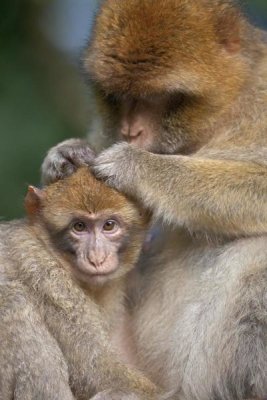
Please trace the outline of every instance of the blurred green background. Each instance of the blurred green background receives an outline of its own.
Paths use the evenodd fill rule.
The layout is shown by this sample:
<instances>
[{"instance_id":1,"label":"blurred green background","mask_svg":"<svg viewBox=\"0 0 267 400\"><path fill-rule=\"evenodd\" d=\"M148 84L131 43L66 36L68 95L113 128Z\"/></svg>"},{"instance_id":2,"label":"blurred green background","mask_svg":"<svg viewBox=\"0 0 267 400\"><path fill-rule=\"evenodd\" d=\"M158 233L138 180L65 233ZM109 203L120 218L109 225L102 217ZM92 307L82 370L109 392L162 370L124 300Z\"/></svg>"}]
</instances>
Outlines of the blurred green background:
<instances>
[{"instance_id":1,"label":"blurred green background","mask_svg":"<svg viewBox=\"0 0 267 400\"><path fill-rule=\"evenodd\" d=\"M0 218L13 218L23 215L23 200L28 183L39 185L40 165L48 149L55 144L67 138L85 136L92 114L92 107L89 88L84 84L79 68L79 62L81 51L86 42L98 0L0 0L0 166ZM267 0L251 0L244 3L245 8L257 25L267 28Z\"/></svg>"}]
</instances>

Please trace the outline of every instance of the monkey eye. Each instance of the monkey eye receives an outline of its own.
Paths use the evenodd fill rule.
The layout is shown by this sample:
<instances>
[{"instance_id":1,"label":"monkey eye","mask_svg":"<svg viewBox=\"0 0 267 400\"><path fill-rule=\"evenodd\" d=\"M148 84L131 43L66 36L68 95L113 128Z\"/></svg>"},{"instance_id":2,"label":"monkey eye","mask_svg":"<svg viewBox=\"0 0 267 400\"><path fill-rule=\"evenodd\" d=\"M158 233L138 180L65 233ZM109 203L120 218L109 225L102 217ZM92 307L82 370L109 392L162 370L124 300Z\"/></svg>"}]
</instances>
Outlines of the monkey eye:
<instances>
[{"instance_id":1,"label":"monkey eye","mask_svg":"<svg viewBox=\"0 0 267 400\"><path fill-rule=\"evenodd\" d=\"M79 232L79 233L85 231L86 229L86 225L85 223L81 221L78 221L74 223L73 226L74 231Z\"/></svg>"},{"instance_id":2,"label":"monkey eye","mask_svg":"<svg viewBox=\"0 0 267 400\"><path fill-rule=\"evenodd\" d=\"M103 228L103 230L106 232L111 232L118 228L118 225L116 221L112 220L108 220L104 223Z\"/></svg>"}]
</instances>

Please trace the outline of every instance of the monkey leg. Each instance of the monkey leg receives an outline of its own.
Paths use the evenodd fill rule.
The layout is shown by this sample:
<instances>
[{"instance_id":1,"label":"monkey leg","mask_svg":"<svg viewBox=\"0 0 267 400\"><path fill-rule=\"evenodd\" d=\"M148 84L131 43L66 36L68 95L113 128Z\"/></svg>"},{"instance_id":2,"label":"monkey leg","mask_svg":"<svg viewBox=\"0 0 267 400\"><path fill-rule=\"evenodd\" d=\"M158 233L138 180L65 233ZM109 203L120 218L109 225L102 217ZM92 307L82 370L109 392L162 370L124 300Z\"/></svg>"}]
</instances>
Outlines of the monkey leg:
<instances>
[{"instance_id":1,"label":"monkey leg","mask_svg":"<svg viewBox=\"0 0 267 400\"><path fill-rule=\"evenodd\" d=\"M74 400L74 397L70 389L68 381L68 373L64 358L56 342L46 329L31 303L27 289L17 283L0 285L0 400Z\"/></svg>"}]
</instances>

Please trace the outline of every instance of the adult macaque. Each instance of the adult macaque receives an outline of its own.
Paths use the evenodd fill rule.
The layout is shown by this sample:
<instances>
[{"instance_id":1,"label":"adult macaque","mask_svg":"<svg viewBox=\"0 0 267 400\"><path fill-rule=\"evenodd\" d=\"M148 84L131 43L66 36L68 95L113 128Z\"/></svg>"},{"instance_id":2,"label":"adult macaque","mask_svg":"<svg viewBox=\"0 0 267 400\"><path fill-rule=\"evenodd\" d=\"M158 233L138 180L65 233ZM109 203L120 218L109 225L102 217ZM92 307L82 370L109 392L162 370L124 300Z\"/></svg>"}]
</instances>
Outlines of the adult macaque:
<instances>
[{"instance_id":1,"label":"adult macaque","mask_svg":"<svg viewBox=\"0 0 267 400\"><path fill-rule=\"evenodd\" d=\"M267 133L267 50L264 33L250 25L232 1L222 0L133 0L125 1L109 0L102 3L91 41L85 56L85 66L97 93L103 125L103 137L109 136L110 140L123 139L130 143L119 144L105 151L95 161L95 172L116 188L136 197L159 216L176 227L166 231L161 247L157 246L161 256L149 266L149 260L144 261L142 284L133 313L134 333L139 356L139 365L157 382L169 389L174 389L184 400L236 400L251 397L263 398L267 396ZM44 181L56 180L66 159L61 152L70 153L73 144L64 143L44 161ZM73 154L68 160L71 167L87 160Z\"/></svg>"},{"instance_id":2,"label":"adult macaque","mask_svg":"<svg viewBox=\"0 0 267 400\"><path fill-rule=\"evenodd\" d=\"M82 168L74 175L41 191L30 186L26 199L27 219L15 222L2 223L0 227L0 378L0 398L4 400L63 400L86 399L95 394L97 400L112 399L116 400L159 399L160 394L155 385L137 371L121 363L110 343L123 321L124 288L126 275L133 267L138 257L149 218L140 213L139 209L122 195L98 181L89 173L88 168Z\"/></svg>"}]
</instances>

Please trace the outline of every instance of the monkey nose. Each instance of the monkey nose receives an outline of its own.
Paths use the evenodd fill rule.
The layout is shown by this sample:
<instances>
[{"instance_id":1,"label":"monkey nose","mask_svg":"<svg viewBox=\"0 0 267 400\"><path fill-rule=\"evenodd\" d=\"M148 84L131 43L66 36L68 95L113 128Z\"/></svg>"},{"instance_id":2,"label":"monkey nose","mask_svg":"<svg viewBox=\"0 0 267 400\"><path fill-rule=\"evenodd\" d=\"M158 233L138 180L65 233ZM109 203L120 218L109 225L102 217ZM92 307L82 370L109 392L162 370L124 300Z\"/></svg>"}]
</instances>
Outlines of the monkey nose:
<instances>
[{"instance_id":1,"label":"monkey nose","mask_svg":"<svg viewBox=\"0 0 267 400\"><path fill-rule=\"evenodd\" d=\"M122 126L121 131L122 136L125 137L126 140L130 140L131 141L136 139L143 135L144 131L144 129L141 125L137 125L131 126L127 124L126 124Z\"/></svg>"},{"instance_id":2,"label":"monkey nose","mask_svg":"<svg viewBox=\"0 0 267 400\"><path fill-rule=\"evenodd\" d=\"M96 269L100 268L104 263L107 257L106 255L98 256L92 255L90 256L89 254L88 258L91 265Z\"/></svg>"},{"instance_id":3,"label":"monkey nose","mask_svg":"<svg viewBox=\"0 0 267 400\"><path fill-rule=\"evenodd\" d=\"M144 132L144 128L142 127L138 127L130 129L129 138L130 140L134 140L142 136Z\"/></svg>"},{"instance_id":4,"label":"monkey nose","mask_svg":"<svg viewBox=\"0 0 267 400\"><path fill-rule=\"evenodd\" d=\"M126 138L128 138L130 135L130 126L127 124L123 124L120 131L122 136Z\"/></svg>"}]
</instances>

